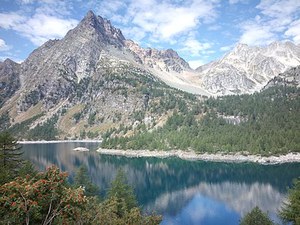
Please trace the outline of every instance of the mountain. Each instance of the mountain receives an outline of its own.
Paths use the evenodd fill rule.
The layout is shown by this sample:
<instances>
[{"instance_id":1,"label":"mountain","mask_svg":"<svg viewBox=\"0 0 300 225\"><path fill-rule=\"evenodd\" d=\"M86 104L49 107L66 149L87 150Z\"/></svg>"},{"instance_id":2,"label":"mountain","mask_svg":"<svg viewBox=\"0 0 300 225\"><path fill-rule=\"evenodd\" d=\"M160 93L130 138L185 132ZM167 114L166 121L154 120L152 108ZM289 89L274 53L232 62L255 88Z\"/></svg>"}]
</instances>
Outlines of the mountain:
<instances>
[{"instance_id":1,"label":"mountain","mask_svg":"<svg viewBox=\"0 0 300 225\"><path fill-rule=\"evenodd\" d=\"M175 84L182 82L181 75L188 74L191 70L188 64L173 50L158 50L149 48L143 49L132 41L125 39L121 31L111 25L110 21L96 15L90 10L80 23L66 34L62 40L50 40L32 52L26 60L20 64L7 60L0 64L0 83L6 88L1 91L1 101L3 105L0 110L1 120L10 126L11 130L28 139L50 138L99 137L104 131L118 127L122 124L126 126L133 126L130 130L137 128L145 120L149 129L161 121L165 121L165 117L181 104L188 105L192 98L188 95L180 91L167 86L163 81L171 81Z\"/></svg>"},{"instance_id":2,"label":"mountain","mask_svg":"<svg viewBox=\"0 0 300 225\"><path fill-rule=\"evenodd\" d=\"M202 87L213 94L222 95L232 94L251 93L258 91L266 85L270 79L273 79L274 77L292 67L300 65L300 46L289 42L274 42L264 47L252 47L245 44L237 44L234 49L222 58L209 64L197 68L197 71L202 82Z\"/></svg>"},{"instance_id":3,"label":"mountain","mask_svg":"<svg viewBox=\"0 0 300 225\"><path fill-rule=\"evenodd\" d=\"M284 86L300 87L300 66L296 66L298 67L294 67L282 73L270 80L267 84L263 89L266 89L270 87L277 86Z\"/></svg>"},{"instance_id":4,"label":"mountain","mask_svg":"<svg viewBox=\"0 0 300 225\"><path fill-rule=\"evenodd\" d=\"M19 77L20 71L20 65L16 63L9 59L7 59L3 62L0 62L0 108L4 103L6 101L19 89L20 85L20 81Z\"/></svg>"}]
</instances>

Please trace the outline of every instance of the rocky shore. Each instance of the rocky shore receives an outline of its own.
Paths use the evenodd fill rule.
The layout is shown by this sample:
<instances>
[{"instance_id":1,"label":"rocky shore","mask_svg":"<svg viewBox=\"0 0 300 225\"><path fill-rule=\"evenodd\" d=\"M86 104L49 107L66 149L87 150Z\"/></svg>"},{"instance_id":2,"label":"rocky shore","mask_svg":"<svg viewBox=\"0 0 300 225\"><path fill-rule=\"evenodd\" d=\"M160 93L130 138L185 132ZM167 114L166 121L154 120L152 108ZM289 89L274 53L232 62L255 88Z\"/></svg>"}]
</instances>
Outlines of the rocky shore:
<instances>
[{"instance_id":1,"label":"rocky shore","mask_svg":"<svg viewBox=\"0 0 300 225\"><path fill-rule=\"evenodd\" d=\"M205 153L201 154L191 151L172 150L168 151L161 151L139 150L126 150L104 149L101 148L97 150L100 154L113 155L123 156L130 157L155 157L162 158L173 157L177 157L186 160L198 160L220 162L236 162L234 163L250 162L262 164L280 164L285 163L300 162L300 153L289 153L285 155L275 156L246 155L241 153L229 154L216 153L214 154Z\"/></svg>"},{"instance_id":2,"label":"rocky shore","mask_svg":"<svg viewBox=\"0 0 300 225\"><path fill-rule=\"evenodd\" d=\"M103 141L99 140L92 140L86 139L88 140L52 140L48 141L44 140L36 141L18 141L19 144L39 144L56 143L68 143L72 142L73 144L73 142L80 143L90 142L91 143L100 143Z\"/></svg>"}]
</instances>

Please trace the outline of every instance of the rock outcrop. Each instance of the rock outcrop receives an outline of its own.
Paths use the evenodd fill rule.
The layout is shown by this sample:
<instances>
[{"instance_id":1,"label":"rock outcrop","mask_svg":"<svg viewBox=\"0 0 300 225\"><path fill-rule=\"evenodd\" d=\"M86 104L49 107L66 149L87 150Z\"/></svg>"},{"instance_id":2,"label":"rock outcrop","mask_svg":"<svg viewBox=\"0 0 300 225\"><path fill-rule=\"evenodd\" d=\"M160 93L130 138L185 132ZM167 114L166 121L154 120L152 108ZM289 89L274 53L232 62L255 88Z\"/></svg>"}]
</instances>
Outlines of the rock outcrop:
<instances>
[{"instance_id":1,"label":"rock outcrop","mask_svg":"<svg viewBox=\"0 0 300 225\"><path fill-rule=\"evenodd\" d=\"M264 88L265 89L275 86L284 86L300 87L300 66L298 66L293 68L292 68L283 73L282 73L270 80Z\"/></svg>"},{"instance_id":2,"label":"rock outcrop","mask_svg":"<svg viewBox=\"0 0 300 225\"><path fill-rule=\"evenodd\" d=\"M7 58L4 62L0 62L0 107L12 96L13 96L16 91L20 88L20 64L17 63Z\"/></svg>"}]
</instances>

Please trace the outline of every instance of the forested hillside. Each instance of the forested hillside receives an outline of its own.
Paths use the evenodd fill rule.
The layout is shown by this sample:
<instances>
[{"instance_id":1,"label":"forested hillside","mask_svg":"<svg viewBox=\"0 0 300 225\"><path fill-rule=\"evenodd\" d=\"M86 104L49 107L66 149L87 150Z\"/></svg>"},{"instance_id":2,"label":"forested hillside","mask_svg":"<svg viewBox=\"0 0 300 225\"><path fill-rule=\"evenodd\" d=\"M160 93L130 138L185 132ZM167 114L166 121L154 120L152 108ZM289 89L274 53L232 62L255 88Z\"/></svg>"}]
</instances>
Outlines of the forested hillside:
<instances>
[{"instance_id":1,"label":"forested hillside","mask_svg":"<svg viewBox=\"0 0 300 225\"><path fill-rule=\"evenodd\" d=\"M262 92L249 95L242 95L226 96L215 98L210 98L196 106L190 110L179 110L170 116L163 127L148 131L146 129L136 131L134 135L130 136L118 135L111 133L108 135L104 135L103 148L132 149L171 150L169 149L193 150L200 152L235 152L256 153L266 155L300 151L300 98L299 100L300 88L281 86L283 87L272 87Z\"/></svg>"}]
</instances>

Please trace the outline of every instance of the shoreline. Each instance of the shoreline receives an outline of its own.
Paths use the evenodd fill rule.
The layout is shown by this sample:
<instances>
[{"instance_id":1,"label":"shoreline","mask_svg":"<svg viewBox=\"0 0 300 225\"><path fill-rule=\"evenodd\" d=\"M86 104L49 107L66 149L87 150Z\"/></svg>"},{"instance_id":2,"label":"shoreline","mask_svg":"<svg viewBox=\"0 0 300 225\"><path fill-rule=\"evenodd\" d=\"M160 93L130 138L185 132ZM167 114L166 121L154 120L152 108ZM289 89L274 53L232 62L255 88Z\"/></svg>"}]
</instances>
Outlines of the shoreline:
<instances>
[{"instance_id":1,"label":"shoreline","mask_svg":"<svg viewBox=\"0 0 300 225\"><path fill-rule=\"evenodd\" d=\"M16 143L21 144L42 144L59 143L68 143L72 142L81 143L100 143L103 141L99 140L92 140L86 139L88 140L52 140L48 141L44 140L38 141L19 141Z\"/></svg>"},{"instance_id":2,"label":"shoreline","mask_svg":"<svg viewBox=\"0 0 300 225\"><path fill-rule=\"evenodd\" d=\"M123 156L131 158L148 157L164 158L173 157L177 157L184 160L193 161L197 161L224 162L240 163L249 162L267 165L276 164L291 163L295 163L300 162L300 153L289 153L285 155L275 156L246 155L239 153L232 154L224 153L217 153L213 154L205 153L198 154L192 151L173 150L167 151L161 151L139 150L126 150L108 149L104 149L100 148L95 151L101 154L108 155Z\"/></svg>"}]
</instances>

